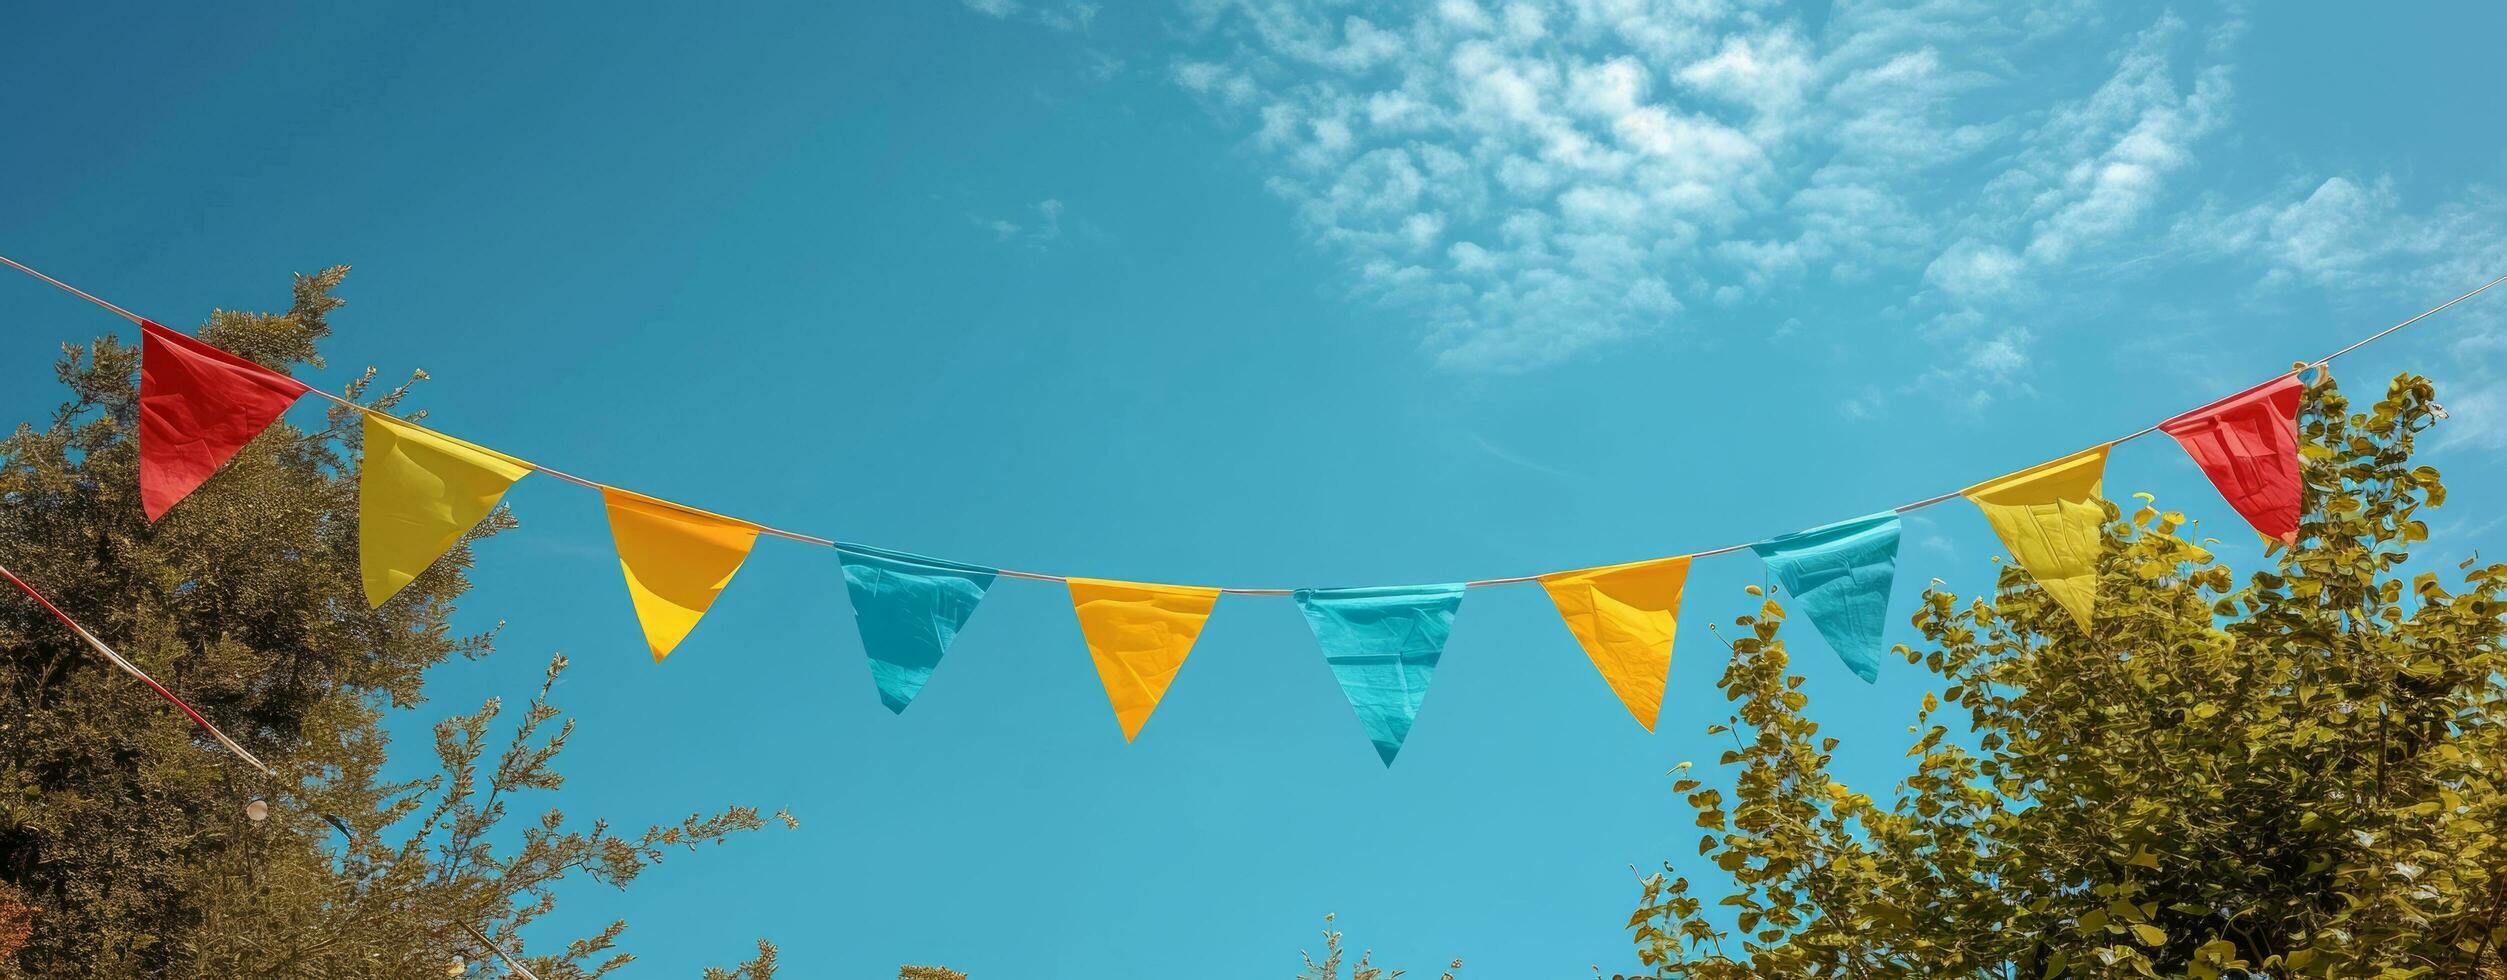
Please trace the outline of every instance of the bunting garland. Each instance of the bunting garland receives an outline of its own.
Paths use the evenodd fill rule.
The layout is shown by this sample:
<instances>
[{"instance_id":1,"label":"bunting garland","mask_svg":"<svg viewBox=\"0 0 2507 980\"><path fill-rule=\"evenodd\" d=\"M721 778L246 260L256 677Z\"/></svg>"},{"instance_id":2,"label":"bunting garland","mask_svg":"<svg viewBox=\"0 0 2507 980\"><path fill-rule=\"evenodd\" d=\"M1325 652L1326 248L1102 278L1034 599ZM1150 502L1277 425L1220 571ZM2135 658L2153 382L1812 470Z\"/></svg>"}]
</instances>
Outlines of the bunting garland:
<instances>
[{"instance_id":1,"label":"bunting garland","mask_svg":"<svg viewBox=\"0 0 2507 980\"><path fill-rule=\"evenodd\" d=\"M2232 507L2261 535L2287 543L2295 542L2302 502L2301 460L2297 445L2297 420L2304 384L2294 372L2162 423L2159 428L2179 442Z\"/></svg>"},{"instance_id":2,"label":"bunting garland","mask_svg":"<svg viewBox=\"0 0 2507 980\"><path fill-rule=\"evenodd\" d=\"M203 483L301 396L310 393L362 415L359 527L361 572L369 601L378 606L413 580L494 509L513 484L533 471L602 492L629 597L657 663L688 636L764 534L835 549L880 701L899 714L915 700L997 577L1064 582L1093 662L1126 741L1136 738L1189 656L1221 594L1292 596L1382 762L1390 766L1413 728L1467 588L1538 582L1615 695L1648 731L1659 721L1685 581L1692 559L1749 550L1758 555L1849 670L1868 682L1876 680L1904 512L1962 497L1976 504L2016 562L2085 629L2094 622L2104 511L2100 499L2105 461L2114 444L2162 431L2176 439L2228 502L2262 535L2294 542L2304 498L2296 419L2305 389L2296 371L2091 449L1900 508L1746 544L1639 562L1545 574L1420 586L1301 590L1194 587L1071 577L990 567L835 541L727 517L576 477L392 417L154 323L0 255L0 261L125 317L141 329L139 472L143 513L152 523ZM2503 276L2318 360L2317 367L2506 281Z\"/></svg>"},{"instance_id":3,"label":"bunting garland","mask_svg":"<svg viewBox=\"0 0 2507 980\"><path fill-rule=\"evenodd\" d=\"M310 387L295 379L149 321L142 321L142 374L139 386L139 478L143 511L152 523L205 481L247 443L287 410Z\"/></svg>"},{"instance_id":4,"label":"bunting garland","mask_svg":"<svg viewBox=\"0 0 2507 980\"><path fill-rule=\"evenodd\" d=\"M1292 597L1301 609L1333 673L1385 765L1390 766L1406 740L1424 700L1463 597L1464 585L1456 583L1425 586L1297 590Z\"/></svg>"},{"instance_id":5,"label":"bunting garland","mask_svg":"<svg viewBox=\"0 0 2507 980\"><path fill-rule=\"evenodd\" d=\"M630 597L655 662L660 663L692 630L744 562L760 530L756 525L606 486L603 492L616 549Z\"/></svg>"},{"instance_id":6,"label":"bunting garland","mask_svg":"<svg viewBox=\"0 0 2507 980\"><path fill-rule=\"evenodd\" d=\"M997 570L848 543L837 548L860 636L882 704L894 713L902 713L921 692L957 634L976 609L997 575Z\"/></svg>"},{"instance_id":7,"label":"bunting garland","mask_svg":"<svg viewBox=\"0 0 2507 980\"><path fill-rule=\"evenodd\" d=\"M378 607L422 572L492 510L509 487L533 469L521 460L419 427L380 412L368 412L363 419L364 456L360 474L360 551L364 585L370 604Z\"/></svg>"},{"instance_id":8,"label":"bunting garland","mask_svg":"<svg viewBox=\"0 0 2507 980\"><path fill-rule=\"evenodd\" d=\"M1133 741L1158 704L1191 650L1221 594L1218 589L1072 578L1066 583L1089 650L1127 743Z\"/></svg>"},{"instance_id":9,"label":"bunting garland","mask_svg":"<svg viewBox=\"0 0 2507 980\"><path fill-rule=\"evenodd\" d=\"M1867 683L1876 683L1888 602L1892 594L1901 523L1897 512L1891 511L1784 535L1751 546L1776 574L1801 611L1850 670Z\"/></svg>"},{"instance_id":10,"label":"bunting garland","mask_svg":"<svg viewBox=\"0 0 2507 980\"><path fill-rule=\"evenodd\" d=\"M2111 444L2105 444L1966 489L1961 494L1977 504L2016 562L2087 631L2092 621L2096 599L2096 567L2105 515L2099 503L2103 469Z\"/></svg>"},{"instance_id":11,"label":"bunting garland","mask_svg":"<svg viewBox=\"0 0 2507 980\"><path fill-rule=\"evenodd\" d=\"M1678 610L1691 559L1685 556L1545 575L1538 580L1597 669L1637 721L1649 732L1654 731L1666 685L1676 631Z\"/></svg>"}]
</instances>

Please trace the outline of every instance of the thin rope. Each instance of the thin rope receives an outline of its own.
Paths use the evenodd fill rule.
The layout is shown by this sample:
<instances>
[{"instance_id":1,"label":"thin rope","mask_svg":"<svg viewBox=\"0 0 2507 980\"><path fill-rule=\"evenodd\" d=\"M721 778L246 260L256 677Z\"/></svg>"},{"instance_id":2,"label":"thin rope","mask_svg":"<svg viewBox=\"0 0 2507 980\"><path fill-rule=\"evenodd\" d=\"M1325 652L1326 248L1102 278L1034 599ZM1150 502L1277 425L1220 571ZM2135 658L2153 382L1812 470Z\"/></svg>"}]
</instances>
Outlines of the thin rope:
<instances>
[{"instance_id":1,"label":"thin rope","mask_svg":"<svg viewBox=\"0 0 2507 980\"><path fill-rule=\"evenodd\" d=\"M122 308L7 257L0 255L0 262L75 295L122 317L136 325L142 325L148 321Z\"/></svg>"},{"instance_id":2,"label":"thin rope","mask_svg":"<svg viewBox=\"0 0 2507 980\"><path fill-rule=\"evenodd\" d=\"M467 921L455 920L457 925L473 939L492 952L512 972L527 980L540 980L535 974L509 954L499 945Z\"/></svg>"},{"instance_id":3,"label":"thin rope","mask_svg":"<svg viewBox=\"0 0 2507 980\"><path fill-rule=\"evenodd\" d=\"M0 565L0 575L40 605L94 651L128 675L138 680L186 716L227 750L265 776L275 778L277 773L237 743L185 701L100 640L55 605L45 596L5 567Z\"/></svg>"},{"instance_id":4,"label":"thin rope","mask_svg":"<svg viewBox=\"0 0 2507 980\"><path fill-rule=\"evenodd\" d=\"M2274 376L2266 382L2328 365L2333 360L2456 305L2507 280L2505 274L2416 315L2356 341L2303 367ZM0 262L70 293L142 326L152 322L3 255ZM762 534L842 551L851 550L836 540L744 521ZM613 487L525 460L533 471L598 491ZM1891 513L1906 514L1960 498L1963 491L1951 491L1891 508ZM999 576L1047 582L1068 582L1071 576L1006 568L993 568ZM1483 588L1539 581L1541 574L1469 580L1461 584L1466 588ZM1705 558L1749 550L1755 541L1665 557ZM1220 587L1222 593L1259 596L1287 596L1298 590L1279 588ZM347 409L371 413L375 410L318 388L309 391ZM2158 432L2167 420L2162 421L2098 445L2113 446Z\"/></svg>"},{"instance_id":5,"label":"thin rope","mask_svg":"<svg viewBox=\"0 0 2507 980\"><path fill-rule=\"evenodd\" d=\"M140 681L181 712L225 749L267 777L278 778L275 771L237 743L190 705L100 640L41 593L4 566L0 566L0 575L39 604L72 633L121 670ZM454 920L456 924L473 939L490 951L513 972L528 980L538 980L537 976L467 921ZM345 822L336 816L323 814L325 821L340 832L353 848L358 838Z\"/></svg>"}]
</instances>

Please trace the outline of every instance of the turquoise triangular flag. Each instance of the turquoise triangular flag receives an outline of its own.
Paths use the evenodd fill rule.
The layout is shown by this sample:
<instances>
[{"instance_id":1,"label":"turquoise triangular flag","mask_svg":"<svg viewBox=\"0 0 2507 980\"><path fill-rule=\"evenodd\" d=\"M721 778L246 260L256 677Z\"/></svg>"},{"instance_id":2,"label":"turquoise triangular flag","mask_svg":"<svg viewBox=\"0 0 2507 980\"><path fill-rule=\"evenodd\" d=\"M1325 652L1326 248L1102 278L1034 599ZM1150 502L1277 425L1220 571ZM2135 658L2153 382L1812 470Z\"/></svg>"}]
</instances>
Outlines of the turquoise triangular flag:
<instances>
[{"instance_id":1,"label":"turquoise triangular flag","mask_svg":"<svg viewBox=\"0 0 2507 980\"><path fill-rule=\"evenodd\" d=\"M1463 596L1464 587L1458 584L1298 591L1294 595L1332 670L1385 765L1390 766L1405 741L1420 708Z\"/></svg>"},{"instance_id":2,"label":"turquoise triangular flag","mask_svg":"<svg viewBox=\"0 0 2507 980\"><path fill-rule=\"evenodd\" d=\"M998 570L852 544L836 546L860 634L883 705L900 714L921 691L957 633L978 606Z\"/></svg>"},{"instance_id":3,"label":"turquoise triangular flag","mask_svg":"<svg viewBox=\"0 0 2507 980\"><path fill-rule=\"evenodd\" d=\"M1867 682L1876 682L1887 609L1894 580L1894 564L1900 538L1900 518L1893 510L1785 535L1752 545L1752 549L1773 569L1799 608L1852 671Z\"/></svg>"}]
</instances>

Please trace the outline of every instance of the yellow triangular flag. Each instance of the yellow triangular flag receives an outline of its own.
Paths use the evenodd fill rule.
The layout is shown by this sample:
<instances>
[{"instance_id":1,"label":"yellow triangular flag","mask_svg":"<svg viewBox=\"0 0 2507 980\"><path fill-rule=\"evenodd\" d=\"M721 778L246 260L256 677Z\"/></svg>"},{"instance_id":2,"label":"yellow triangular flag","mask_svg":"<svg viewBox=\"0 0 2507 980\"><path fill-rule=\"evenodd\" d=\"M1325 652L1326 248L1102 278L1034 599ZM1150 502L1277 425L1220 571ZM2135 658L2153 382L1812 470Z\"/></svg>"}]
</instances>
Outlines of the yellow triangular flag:
<instances>
[{"instance_id":1,"label":"yellow triangular flag","mask_svg":"<svg viewBox=\"0 0 2507 980\"><path fill-rule=\"evenodd\" d=\"M1652 732L1659 715L1675 638L1677 614L1691 558L1684 556L1549 574L1538 579L1596 667L1639 723Z\"/></svg>"},{"instance_id":2,"label":"yellow triangular flag","mask_svg":"<svg viewBox=\"0 0 2507 980\"><path fill-rule=\"evenodd\" d=\"M2100 551L2104 512L2099 502L2103 469L2111 444L2106 444L1965 489L1961 494L1978 505L2018 565L2028 571L2040 587L2072 614L2085 632L2090 626L2097 596L2096 562Z\"/></svg>"},{"instance_id":3,"label":"yellow triangular flag","mask_svg":"<svg viewBox=\"0 0 2507 980\"><path fill-rule=\"evenodd\" d=\"M655 661L660 662L687 636L745 560L760 530L757 525L605 486L602 491L627 587Z\"/></svg>"},{"instance_id":4,"label":"yellow triangular flag","mask_svg":"<svg viewBox=\"0 0 2507 980\"><path fill-rule=\"evenodd\" d=\"M1073 578L1067 582L1075 610L1099 675L1128 742L1134 739L1163 696L1187 656L1220 595L1219 589Z\"/></svg>"},{"instance_id":5,"label":"yellow triangular flag","mask_svg":"<svg viewBox=\"0 0 2507 980\"><path fill-rule=\"evenodd\" d=\"M532 469L521 460L378 413L368 411L363 424L364 455L360 478L360 543L362 578L370 605L378 607L422 572L493 509L510 486Z\"/></svg>"}]
</instances>

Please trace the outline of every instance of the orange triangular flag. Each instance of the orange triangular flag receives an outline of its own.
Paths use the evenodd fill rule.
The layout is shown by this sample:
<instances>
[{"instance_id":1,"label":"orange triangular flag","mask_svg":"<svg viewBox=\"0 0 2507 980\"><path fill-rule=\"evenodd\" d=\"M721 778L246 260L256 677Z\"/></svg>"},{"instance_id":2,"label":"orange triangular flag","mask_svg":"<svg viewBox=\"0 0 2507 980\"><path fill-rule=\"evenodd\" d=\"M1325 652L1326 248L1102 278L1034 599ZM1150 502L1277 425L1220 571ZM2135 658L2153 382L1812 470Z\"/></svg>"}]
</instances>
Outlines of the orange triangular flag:
<instances>
[{"instance_id":1,"label":"orange triangular flag","mask_svg":"<svg viewBox=\"0 0 2507 980\"><path fill-rule=\"evenodd\" d=\"M1652 732L1659 715L1675 638L1678 609L1690 561L1687 555L1635 563L1548 574L1538 579L1597 668L1639 723Z\"/></svg>"},{"instance_id":2,"label":"orange triangular flag","mask_svg":"<svg viewBox=\"0 0 2507 980\"><path fill-rule=\"evenodd\" d=\"M1127 742L1134 739L1167 690L1221 594L1219 589L1073 578L1066 582L1090 652Z\"/></svg>"},{"instance_id":3,"label":"orange triangular flag","mask_svg":"<svg viewBox=\"0 0 2507 980\"><path fill-rule=\"evenodd\" d=\"M745 560L759 532L759 526L611 487L602 487L616 548L631 598L655 661L659 662L686 637Z\"/></svg>"}]
</instances>

